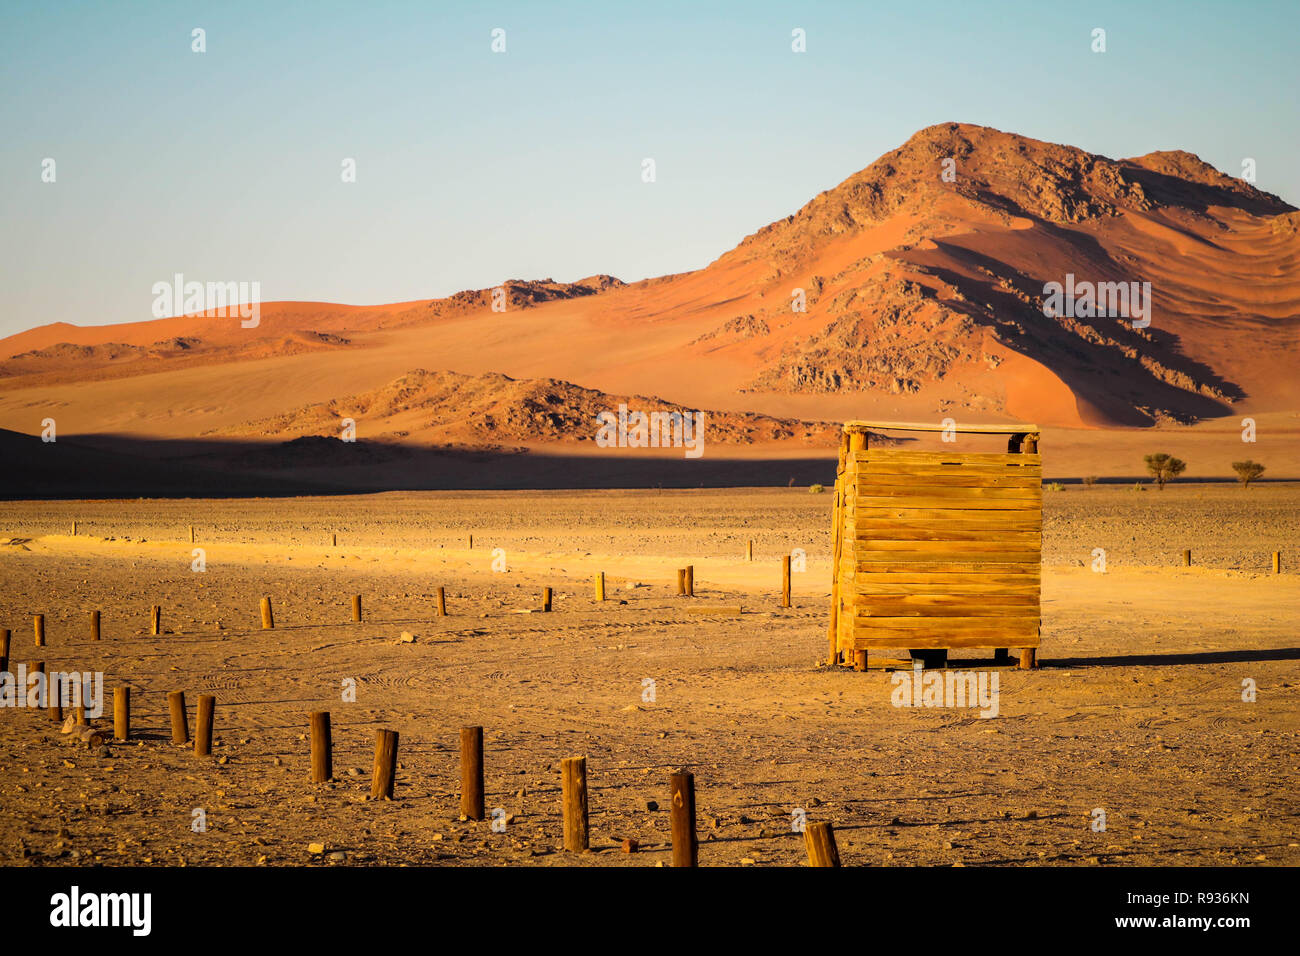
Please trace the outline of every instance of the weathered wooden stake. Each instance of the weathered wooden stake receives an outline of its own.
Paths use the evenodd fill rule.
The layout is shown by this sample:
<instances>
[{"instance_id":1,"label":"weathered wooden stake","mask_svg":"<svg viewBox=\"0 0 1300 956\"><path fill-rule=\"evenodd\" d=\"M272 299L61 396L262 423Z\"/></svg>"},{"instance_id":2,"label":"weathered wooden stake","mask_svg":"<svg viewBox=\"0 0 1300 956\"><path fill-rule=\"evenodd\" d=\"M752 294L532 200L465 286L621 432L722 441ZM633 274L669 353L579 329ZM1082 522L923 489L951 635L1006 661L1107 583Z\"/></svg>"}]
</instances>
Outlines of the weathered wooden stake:
<instances>
[{"instance_id":1,"label":"weathered wooden stake","mask_svg":"<svg viewBox=\"0 0 1300 956\"><path fill-rule=\"evenodd\" d=\"M184 744L189 742L188 727L188 718L184 691L169 692L168 699L171 723L172 739L173 744Z\"/></svg>"},{"instance_id":2,"label":"weathered wooden stake","mask_svg":"<svg viewBox=\"0 0 1300 956\"><path fill-rule=\"evenodd\" d=\"M445 589L442 585L437 588L437 606L438 616L447 616L445 596Z\"/></svg>"},{"instance_id":3,"label":"weathered wooden stake","mask_svg":"<svg viewBox=\"0 0 1300 956\"><path fill-rule=\"evenodd\" d=\"M371 799L393 799L399 735L397 731L387 730L378 730L377 735L371 793Z\"/></svg>"},{"instance_id":4,"label":"weathered wooden stake","mask_svg":"<svg viewBox=\"0 0 1300 956\"><path fill-rule=\"evenodd\" d=\"M672 867L696 867L698 860L698 843L696 831L694 781L693 773L682 771L670 775L670 826L672 842Z\"/></svg>"},{"instance_id":5,"label":"weathered wooden stake","mask_svg":"<svg viewBox=\"0 0 1300 956\"><path fill-rule=\"evenodd\" d=\"M677 595L686 595L686 570L683 568L677 570Z\"/></svg>"},{"instance_id":6,"label":"weathered wooden stake","mask_svg":"<svg viewBox=\"0 0 1300 956\"><path fill-rule=\"evenodd\" d=\"M45 684L44 680L45 670L45 661L38 661L28 663L28 668L29 682L32 675L38 673L42 675L42 680L36 691L36 697L35 706L45 706L48 701L48 688ZM32 701L29 693L27 700L28 706L32 706ZM46 699L41 698L41 693L45 693Z\"/></svg>"},{"instance_id":7,"label":"weathered wooden stake","mask_svg":"<svg viewBox=\"0 0 1300 956\"><path fill-rule=\"evenodd\" d=\"M61 682L57 672L48 676L47 683L47 698L48 712L51 719L60 723L64 719L62 704L62 691Z\"/></svg>"},{"instance_id":8,"label":"weathered wooden stake","mask_svg":"<svg viewBox=\"0 0 1300 956\"><path fill-rule=\"evenodd\" d=\"M747 541L746 553L746 557L747 561L753 561L753 544L752 540Z\"/></svg>"},{"instance_id":9,"label":"weathered wooden stake","mask_svg":"<svg viewBox=\"0 0 1300 956\"><path fill-rule=\"evenodd\" d=\"M1021 648L1020 652L1019 669L1037 669L1037 648Z\"/></svg>"},{"instance_id":10,"label":"weathered wooden stake","mask_svg":"<svg viewBox=\"0 0 1300 956\"><path fill-rule=\"evenodd\" d=\"M45 622L43 614L36 614L34 617L35 646L40 647L45 646Z\"/></svg>"},{"instance_id":11,"label":"weathered wooden stake","mask_svg":"<svg viewBox=\"0 0 1300 956\"><path fill-rule=\"evenodd\" d=\"M563 846L566 851L581 852L589 850L588 805L586 774L586 756L563 758L562 763Z\"/></svg>"},{"instance_id":12,"label":"weathered wooden stake","mask_svg":"<svg viewBox=\"0 0 1300 956\"><path fill-rule=\"evenodd\" d=\"M196 720L196 730L194 744L194 753L199 756L207 756L211 755L215 701L215 697L211 695L199 695L198 700L198 712Z\"/></svg>"},{"instance_id":13,"label":"weathered wooden stake","mask_svg":"<svg viewBox=\"0 0 1300 956\"><path fill-rule=\"evenodd\" d=\"M605 577L604 572L598 572L595 576L595 593L597 602L603 602L605 599Z\"/></svg>"},{"instance_id":14,"label":"weathered wooden stake","mask_svg":"<svg viewBox=\"0 0 1300 956\"><path fill-rule=\"evenodd\" d=\"M865 672L868 668L868 651L864 649L854 650L854 670L858 672Z\"/></svg>"},{"instance_id":15,"label":"weathered wooden stake","mask_svg":"<svg viewBox=\"0 0 1300 956\"><path fill-rule=\"evenodd\" d=\"M114 733L115 739L124 741L129 739L130 733L130 686L114 688Z\"/></svg>"},{"instance_id":16,"label":"weathered wooden stake","mask_svg":"<svg viewBox=\"0 0 1300 956\"><path fill-rule=\"evenodd\" d=\"M362 614L361 595L352 595L352 620L355 622L362 622Z\"/></svg>"},{"instance_id":17,"label":"weathered wooden stake","mask_svg":"<svg viewBox=\"0 0 1300 956\"><path fill-rule=\"evenodd\" d=\"M694 596L694 591L693 586L694 582L693 571L693 565L688 565L685 569L685 581L686 595L692 597Z\"/></svg>"},{"instance_id":18,"label":"weathered wooden stake","mask_svg":"<svg viewBox=\"0 0 1300 956\"><path fill-rule=\"evenodd\" d=\"M472 533L468 535L468 548L472 550L473 548L473 537Z\"/></svg>"},{"instance_id":19,"label":"weathered wooden stake","mask_svg":"<svg viewBox=\"0 0 1300 956\"><path fill-rule=\"evenodd\" d=\"M1183 565L1190 567L1191 565L1191 549L1184 549L1182 553Z\"/></svg>"},{"instance_id":20,"label":"weathered wooden stake","mask_svg":"<svg viewBox=\"0 0 1300 956\"><path fill-rule=\"evenodd\" d=\"M804 833L810 867L837 867L841 865L832 826L828 821L806 823Z\"/></svg>"},{"instance_id":21,"label":"weathered wooden stake","mask_svg":"<svg viewBox=\"0 0 1300 956\"><path fill-rule=\"evenodd\" d=\"M195 530L193 525L189 525L189 537L190 543L195 543Z\"/></svg>"},{"instance_id":22,"label":"weathered wooden stake","mask_svg":"<svg viewBox=\"0 0 1300 956\"><path fill-rule=\"evenodd\" d=\"M782 557L782 608L791 608L791 558L789 554Z\"/></svg>"},{"instance_id":23,"label":"weathered wooden stake","mask_svg":"<svg viewBox=\"0 0 1300 956\"><path fill-rule=\"evenodd\" d=\"M550 612L552 609L552 587L546 587L543 589L542 606L542 612Z\"/></svg>"},{"instance_id":24,"label":"weathered wooden stake","mask_svg":"<svg viewBox=\"0 0 1300 956\"><path fill-rule=\"evenodd\" d=\"M1281 556L1280 552L1276 551L1272 553L1272 570L1274 574L1281 574Z\"/></svg>"},{"instance_id":25,"label":"weathered wooden stake","mask_svg":"<svg viewBox=\"0 0 1300 956\"><path fill-rule=\"evenodd\" d=\"M151 624L151 635L160 635L161 631L161 605L153 605L150 612Z\"/></svg>"},{"instance_id":26,"label":"weathered wooden stake","mask_svg":"<svg viewBox=\"0 0 1300 956\"><path fill-rule=\"evenodd\" d=\"M331 546L337 546L337 533L331 533Z\"/></svg>"},{"instance_id":27,"label":"weathered wooden stake","mask_svg":"<svg viewBox=\"0 0 1300 956\"><path fill-rule=\"evenodd\" d=\"M0 629L0 671L8 671L8 661L10 650L10 644L11 632L9 628Z\"/></svg>"},{"instance_id":28,"label":"weathered wooden stake","mask_svg":"<svg viewBox=\"0 0 1300 956\"><path fill-rule=\"evenodd\" d=\"M274 622L272 605L269 597L263 597L260 603L261 619L262 629L274 629Z\"/></svg>"},{"instance_id":29,"label":"weathered wooden stake","mask_svg":"<svg viewBox=\"0 0 1300 956\"><path fill-rule=\"evenodd\" d=\"M75 536L77 535L77 521L73 519L72 524L72 535Z\"/></svg>"},{"instance_id":30,"label":"weathered wooden stake","mask_svg":"<svg viewBox=\"0 0 1300 956\"><path fill-rule=\"evenodd\" d=\"M100 640L101 634L101 610L92 610L89 615L90 619L90 640L96 642Z\"/></svg>"},{"instance_id":31,"label":"weathered wooden stake","mask_svg":"<svg viewBox=\"0 0 1300 956\"><path fill-rule=\"evenodd\" d=\"M460 728L460 760L461 782L460 815L471 820L485 820L483 740L483 728L479 726Z\"/></svg>"},{"instance_id":32,"label":"weathered wooden stake","mask_svg":"<svg viewBox=\"0 0 1300 956\"><path fill-rule=\"evenodd\" d=\"M332 779L332 738L330 714L325 711L316 711L309 714L311 737L311 782L322 783Z\"/></svg>"}]
</instances>

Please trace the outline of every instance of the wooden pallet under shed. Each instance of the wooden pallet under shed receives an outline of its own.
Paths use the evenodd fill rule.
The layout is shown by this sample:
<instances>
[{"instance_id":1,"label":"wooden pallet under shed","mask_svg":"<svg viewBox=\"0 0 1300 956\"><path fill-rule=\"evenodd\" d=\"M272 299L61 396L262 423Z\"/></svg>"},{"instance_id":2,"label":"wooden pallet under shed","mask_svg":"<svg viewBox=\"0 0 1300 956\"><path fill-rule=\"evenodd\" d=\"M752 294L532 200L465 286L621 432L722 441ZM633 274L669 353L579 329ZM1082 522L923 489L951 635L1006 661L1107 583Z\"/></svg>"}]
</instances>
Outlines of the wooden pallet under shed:
<instances>
[{"instance_id":1,"label":"wooden pallet under shed","mask_svg":"<svg viewBox=\"0 0 1300 956\"><path fill-rule=\"evenodd\" d=\"M1042 464L1038 452L1039 430L1035 425L954 426L852 421L843 427L834 497L832 605L829 638L831 662L866 670L868 650L903 647L928 665L943 663L949 648L991 647L999 661L1007 661L1010 647L1021 648L1021 666L1035 667L1040 629L1040 595ZM883 431L944 432L1009 436L1006 454L868 448L869 433Z\"/></svg>"}]
</instances>

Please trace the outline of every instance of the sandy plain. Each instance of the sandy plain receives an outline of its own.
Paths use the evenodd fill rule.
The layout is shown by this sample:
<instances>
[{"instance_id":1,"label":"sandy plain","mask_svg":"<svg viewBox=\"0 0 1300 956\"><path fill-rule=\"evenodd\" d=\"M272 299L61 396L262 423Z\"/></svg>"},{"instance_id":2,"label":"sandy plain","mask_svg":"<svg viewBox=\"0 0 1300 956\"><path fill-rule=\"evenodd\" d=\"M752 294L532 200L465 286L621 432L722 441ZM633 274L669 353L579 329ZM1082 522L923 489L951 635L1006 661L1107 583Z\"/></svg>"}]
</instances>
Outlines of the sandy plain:
<instances>
[{"instance_id":1,"label":"sandy plain","mask_svg":"<svg viewBox=\"0 0 1300 956\"><path fill-rule=\"evenodd\" d=\"M953 666L998 674L998 716L967 709L893 707L891 673L825 667L831 497L802 488L584 492L439 492L289 499L14 502L0 503L0 626L12 629L10 665L42 659L50 669L103 671L109 726L113 686L131 685L133 738L99 755L67 745L44 710L0 709L0 864L477 865L668 865L667 775L680 766L695 772L701 865L797 865L806 857L794 819L832 820L846 865L1295 865L1300 862L1299 615L1300 484L1175 484L1164 491L1074 486L1044 495L1042 668L1031 672L995 668L986 652L955 653ZM579 856L560 851L559 760L578 753L588 757L593 852ZM485 727L487 808L505 811L506 829L458 819L458 727ZM192 723L198 693L216 695L216 743L210 759L169 743L166 693L186 690ZM334 783L308 782L307 711L329 709L334 724ZM401 732L395 801L367 799L376 729ZM795 575L793 608L779 607L780 555L802 547L808 570ZM675 595L675 568L695 565L696 598ZM741 617L688 614L687 607L742 606ZM258 600L272 598L277 628L259 629ZM88 640L87 612L103 609L103 640ZM163 605L163 636L148 635L148 607ZM32 614L45 614L48 646L34 647ZM606 572L609 600L595 603L591 575ZM363 594L365 622L350 623L349 596ZM446 587L449 616L434 615L437 586ZM539 614L542 587L555 588L554 611ZM1106 549L1106 573L1093 571L1093 548ZM341 700L344 680L356 680L356 702ZM193 548L203 548L207 570L192 571ZM1284 573L1273 576L1268 556L1281 550ZM206 813L206 831L192 829L196 808Z\"/></svg>"}]
</instances>

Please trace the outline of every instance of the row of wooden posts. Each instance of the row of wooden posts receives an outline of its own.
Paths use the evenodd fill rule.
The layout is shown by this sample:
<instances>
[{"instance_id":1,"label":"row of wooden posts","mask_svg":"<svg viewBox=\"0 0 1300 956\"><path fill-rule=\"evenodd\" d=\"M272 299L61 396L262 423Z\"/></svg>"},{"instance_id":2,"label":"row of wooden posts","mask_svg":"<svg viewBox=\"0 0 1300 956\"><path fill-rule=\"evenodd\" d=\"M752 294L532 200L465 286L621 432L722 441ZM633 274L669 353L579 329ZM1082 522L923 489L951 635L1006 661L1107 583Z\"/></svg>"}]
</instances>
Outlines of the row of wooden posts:
<instances>
[{"instance_id":1,"label":"row of wooden posts","mask_svg":"<svg viewBox=\"0 0 1300 956\"><path fill-rule=\"evenodd\" d=\"M694 567L688 566L677 570L677 591L679 595L694 596ZM789 555L782 557L782 608L791 608L791 559ZM263 597L259 603L262 629L274 629L274 613L270 597ZM90 641L99 641L101 636L101 610L93 610L88 613ZM46 646L45 614L34 614L35 647ZM161 635L161 605L152 605L150 609L150 635ZM597 572L594 577L595 597L600 603L606 600L605 572ZM362 595L351 595L351 616L353 622L362 622ZM438 586L436 596L437 616L447 617L445 586ZM542 597L542 610L549 613L552 609L553 588L545 586ZM9 630L4 628L5 648L8 644Z\"/></svg>"},{"instance_id":2,"label":"row of wooden posts","mask_svg":"<svg viewBox=\"0 0 1300 956\"><path fill-rule=\"evenodd\" d=\"M791 557L787 555L782 557L781 608L792 607L791 592ZM694 566L677 569L677 594L694 597ZM270 597L263 597L260 602L262 629L274 629L274 617ZM91 641L99 641L101 634L101 611L93 610L89 612L89 632ZM44 614L35 614L34 619L35 646L46 646ZM152 605L150 609L150 635L161 635L161 605ZM605 572L596 572L594 579L596 601L602 602L606 600ZM439 585L436 596L438 617L447 617L445 588ZM353 622L362 622L362 604L360 595L353 595L351 599ZM542 610L549 613L552 609L553 589L545 586L542 597ZM1281 574L1281 552L1272 552L1272 573ZM1182 549L1182 565L1189 567L1193 564L1191 549ZM5 644L7 648L9 629L4 629ZM0 654L0 661L8 655Z\"/></svg>"},{"instance_id":3,"label":"row of wooden posts","mask_svg":"<svg viewBox=\"0 0 1300 956\"><path fill-rule=\"evenodd\" d=\"M678 570L678 593L693 596L693 566ZM789 607L790 559L787 555L783 560L783 607ZM1277 574L1281 573L1281 553L1277 551L1271 553L1272 573ZM597 577L598 581L597 586L598 600L604 600L604 588L603 571ZM1191 549L1182 549L1182 566L1191 566ZM753 562L753 540L746 542L746 560ZM192 524L189 528L189 543L195 543L195 530ZM467 539L468 548L473 550L473 534L468 534ZM337 533L331 533L331 546L337 546ZM72 523L72 535L77 536L77 523L74 519ZM687 574L687 581L683 583L683 574ZM440 606L442 600L440 587Z\"/></svg>"},{"instance_id":4,"label":"row of wooden posts","mask_svg":"<svg viewBox=\"0 0 1300 956\"><path fill-rule=\"evenodd\" d=\"M588 813L587 761L584 755L561 760L561 797L564 850L582 853L590 848ZM698 863L694 778L690 772L682 771L669 775L672 866L695 867ZM480 821L486 819L483 727L475 726L460 729L460 815L469 820ZM377 732L371 787L371 799L393 799L396 779L399 732L380 728ZM333 739L330 714L327 710L310 712L310 782L318 784L333 780ZM804 836L811 866L840 866L833 832L830 822L806 823ZM197 756L211 756L216 698L212 695L200 695L192 749ZM184 690L167 694L172 744L190 744L188 712ZM131 687L125 685L114 689L113 726L115 740L126 742L131 736ZM46 687L48 713L56 722L63 722L63 695L58 687ZM75 700L73 704L76 725L86 726L83 701ZM44 661L29 663L29 673L46 674ZM623 847L630 852L636 846L629 839Z\"/></svg>"},{"instance_id":5,"label":"row of wooden posts","mask_svg":"<svg viewBox=\"0 0 1300 956\"><path fill-rule=\"evenodd\" d=\"M561 760L561 798L563 850L580 853L590 849L587 757L573 756ZM693 773L681 770L669 776L670 829L673 867L693 867L698 865L698 846ZM460 728L460 815L465 819L479 821L486 819L484 772L483 727L473 726ZM399 738L397 731L383 729L377 731L371 790L372 799L393 799ZM311 782L322 783L332 780L332 732L329 712L317 711L309 715L311 734ZM822 821L805 824L805 841L811 866L840 866L832 825ZM626 840L623 848L630 852L636 847L634 841Z\"/></svg>"},{"instance_id":6,"label":"row of wooden posts","mask_svg":"<svg viewBox=\"0 0 1300 956\"><path fill-rule=\"evenodd\" d=\"M195 753L207 757L211 752L216 698L211 695L199 695L198 700L198 712L193 741ZM67 696L77 725L85 725L84 700L77 695L65 695L54 675L50 675L44 703L52 720L60 722L64 720L63 702ZM172 739L174 744L185 744L190 742L187 704L183 690L168 694ZM123 741L130 740L131 686L114 687L113 718L115 739ZM34 661L26 664L28 674L46 675L46 662ZM5 658L3 669L7 670L8 662ZM0 650L8 649L0 641Z\"/></svg>"},{"instance_id":7,"label":"row of wooden posts","mask_svg":"<svg viewBox=\"0 0 1300 956\"><path fill-rule=\"evenodd\" d=\"M1281 552L1275 551L1271 553L1272 574L1281 574ZM1191 549L1183 549L1182 554L1182 565L1188 567L1192 566L1192 554Z\"/></svg>"}]
</instances>

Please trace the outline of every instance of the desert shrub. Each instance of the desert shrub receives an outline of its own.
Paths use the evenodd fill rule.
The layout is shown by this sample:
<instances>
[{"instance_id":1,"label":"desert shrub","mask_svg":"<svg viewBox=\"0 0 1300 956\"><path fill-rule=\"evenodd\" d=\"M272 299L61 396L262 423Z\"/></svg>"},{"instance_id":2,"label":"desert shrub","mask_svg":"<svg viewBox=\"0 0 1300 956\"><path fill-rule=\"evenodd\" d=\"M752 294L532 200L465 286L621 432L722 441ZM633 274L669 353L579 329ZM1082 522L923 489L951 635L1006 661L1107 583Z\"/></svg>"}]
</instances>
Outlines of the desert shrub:
<instances>
[{"instance_id":1,"label":"desert shrub","mask_svg":"<svg viewBox=\"0 0 1300 956\"><path fill-rule=\"evenodd\" d=\"M1081 479L1083 485L1089 487L1096 485L1098 482L1098 476L1093 475L1091 476L1086 476Z\"/></svg>"},{"instance_id":2,"label":"desert shrub","mask_svg":"<svg viewBox=\"0 0 1300 956\"><path fill-rule=\"evenodd\" d=\"M1051 492L1063 492L1065 489L1063 484L1059 482L1052 482L1045 485L1045 490Z\"/></svg>"},{"instance_id":3,"label":"desert shrub","mask_svg":"<svg viewBox=\"0 0 1300 956\"><path fill-rule=\"evenodd\" d=\"M824 492L824 486L820 484L814 484L809 487L809 492L813 494L820 494Z\"/></svg>"},{"instance_id":4,"label":"desert shrub","mask_svg":"<svg viewBox=\"0 0 1300 956\"><path fill-rule=\"evenodd\" d=\"M1137 482L1130 486L1129 490L1133 492L1146 492L1146 487L1139 482Z\"/></svg>"},{"instance_id":5,"label":"desert shrub","mask_svg":"<svg viewBox=\"0 0 1300 956\"><path fill-rule=\"evenodd\" d=\"M1265 466L1261 464L1253 462L1253 460L1244 460L1246 461L1233 462L1232 467L1237 475L1238 481L1242 483L1244 488L1248 488L1250 482L1260 477L1265 470Z\"/></svg>"},{"instance_id":6,"label":"desert shrub","mask_svg":"<svg viewBox=\"0 0 1300 956\"><path fill-rule=\"evenodd\" d=\"M1165 484L1179 475L1186 469L1186 463L1181 460L1163 452L1144 456L1144 460L1158 487L1162 491Z\"/></svg>"}]
</instances>

